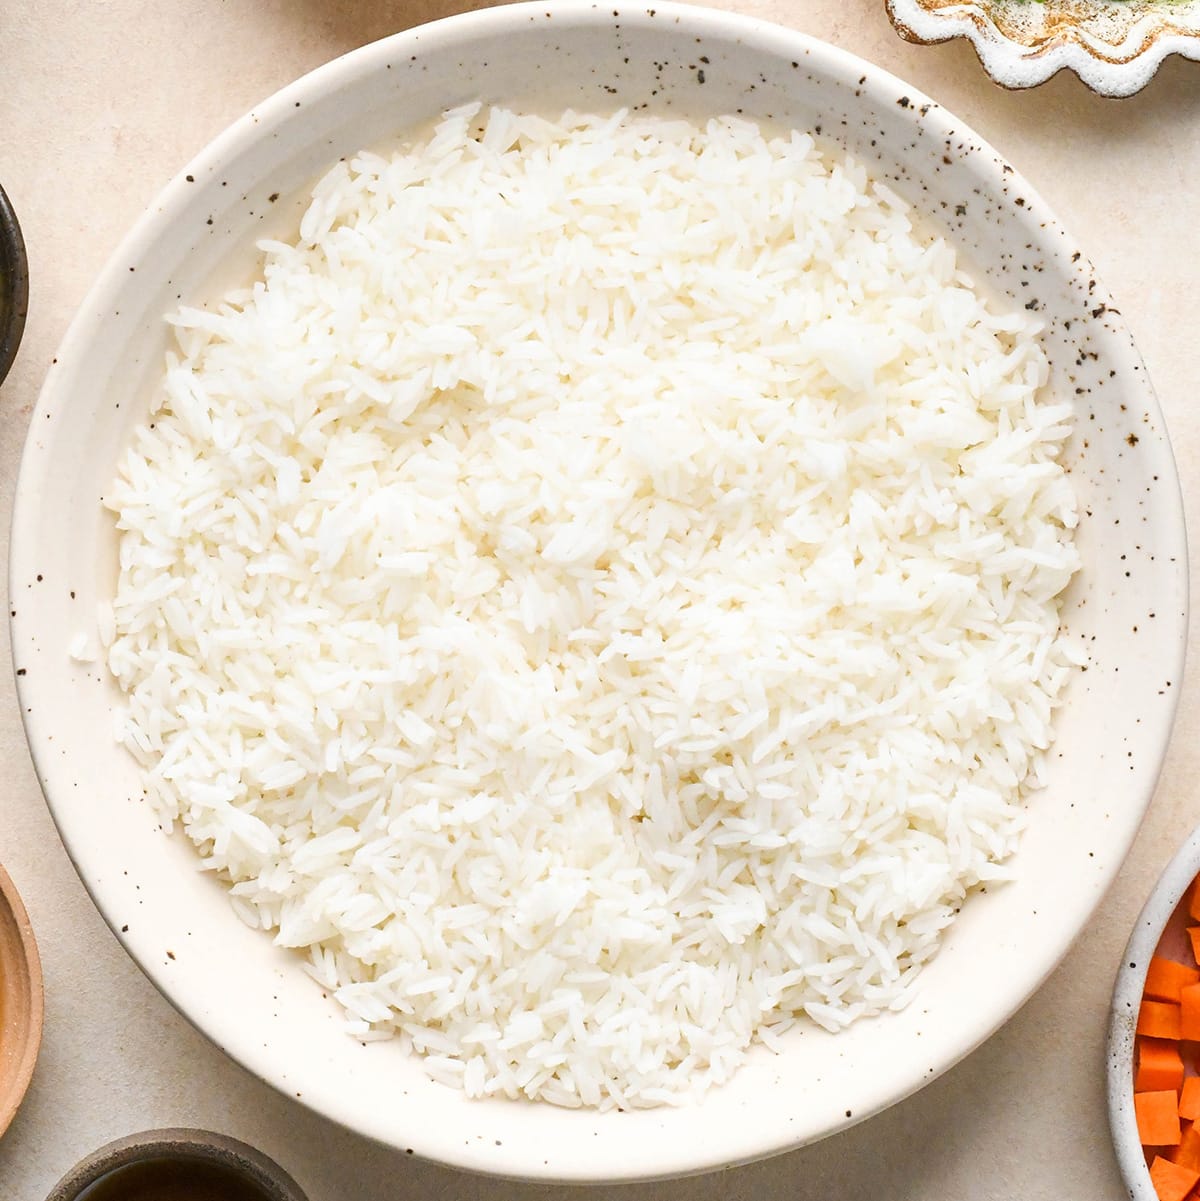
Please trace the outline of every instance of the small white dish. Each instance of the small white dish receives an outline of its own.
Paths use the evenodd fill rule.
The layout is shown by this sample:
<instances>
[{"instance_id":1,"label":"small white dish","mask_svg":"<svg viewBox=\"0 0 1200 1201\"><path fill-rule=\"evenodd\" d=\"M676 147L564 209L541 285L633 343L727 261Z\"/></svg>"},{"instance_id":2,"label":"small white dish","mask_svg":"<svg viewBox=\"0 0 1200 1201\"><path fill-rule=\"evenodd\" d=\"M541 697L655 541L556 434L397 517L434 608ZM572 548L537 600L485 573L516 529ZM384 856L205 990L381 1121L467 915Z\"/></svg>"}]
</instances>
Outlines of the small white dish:
<instances>
[{"instance_id":1,"label":"small white dish","mask_svg":"<svg viewBox=\"0 0 1200 1201\"><path fill-rule=\"evenodd\" d=\"M1200 60L1200 3L1191 0L921 0L885 0L889 17L900 35L913 43L934 44L961 37L971 42L988 76L1004 87L1018 89L1039 85L1063 69L1073 71L1085 85L1104 97L1129 97L1146 86L1169 54Z\"/></svg>"},{"instance_id":2,"label":"small white dish","mask_svg":"<svg viewBox=\"0 0 1200 1201\"><path fill-rule=\"evenodd\" d=\"M149 977L208 1036L265 1081L332 1119L387 1144L472 1170L519 1177L589 1182L671 1176L728 1166L814 1141L880 1111L944 1072L1008 1019L1051 972L1086 923L1122 863L1157 780L1179 692L1186 626L1186 544L1177 476L1160 410L1128 332L1085 257L1028 183L958 119L903 82L851 55L775 25L686 5L635 7L574 1L481 10L398 35L333 62L269 99L206 148L165 190L115 255L80 310L49 374L31 425L16 496L11 558L12 640L23 718L41 782L69 852L101 912ZM139 770L113 739L113 711L122 701L101 660L71 657L77 639L98 653L97 606L114 588L117 538L101 503L119 453L161 373L169 334L162 315L181 298L198 301L254 269L253 240L298 220L298 195L337 156L380 142L473 98L547 111L632 105L695 116L732 112L814 131L830 149L849 149L877 177L919 206L931 229L951 240L987 287L1042 315L1054 389L1079 403L1078 429L1065 454L1085 517L1076 540L1085 566L1068 594L1062 619L1091 656L1068 690L1045 788L1033 800L1013 882L970 898L905 1011L857 1023L841 1035L797 1027L778 1056L758 1047L733 1080L694 1106L604 1114L497 1100L475 1101L432 1081L397 1042L360 1044L345 1034L340 1012L303 971L298 957L238 921L218 880L200 872L190 843L167 837L142 797Z\"/></svg>"},{"instance_id":3,"label":"small white dish","mask_svg":"<svg viewBox=\"0 0 1200 1201\"><path fill-rule=\"evenodd\" d=\"M1194 924L1184 911L1189 890L1200 873L1200 829L1195 830L1168 864L1142 909L1126 947L1115 983L1109 1029L1107 1079L1110 1128L1118 1161L1131 1201L1159 1201L1150 1177L1136 1123L1133 1100L1134 1086L1135 1031L1151 958L1159 949L1182 962L1187 960L1185 926Z\"/></svg>"}]
</instances>

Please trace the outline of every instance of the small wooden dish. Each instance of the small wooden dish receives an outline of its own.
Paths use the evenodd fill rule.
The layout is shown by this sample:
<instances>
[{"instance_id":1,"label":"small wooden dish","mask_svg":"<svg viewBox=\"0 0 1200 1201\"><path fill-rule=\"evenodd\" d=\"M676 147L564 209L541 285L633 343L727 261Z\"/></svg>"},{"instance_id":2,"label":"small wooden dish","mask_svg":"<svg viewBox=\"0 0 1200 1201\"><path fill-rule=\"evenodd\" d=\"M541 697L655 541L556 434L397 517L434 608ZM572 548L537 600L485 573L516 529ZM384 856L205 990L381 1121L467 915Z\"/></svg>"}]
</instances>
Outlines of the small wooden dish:
<instances>
[{"instance_id":1,"label":"small wooden dish","mask_svg":"<svg viewBox=\"0 0 1200 1201\"><path fill-rule=\"evenodd\" d=\"M43 981L40 960L32 928L24 906L8 874L0 866L0 1136L7 1129L23 1098L31 1078L40 1046L43 1021Z\"/></svg>"}]
</instances>

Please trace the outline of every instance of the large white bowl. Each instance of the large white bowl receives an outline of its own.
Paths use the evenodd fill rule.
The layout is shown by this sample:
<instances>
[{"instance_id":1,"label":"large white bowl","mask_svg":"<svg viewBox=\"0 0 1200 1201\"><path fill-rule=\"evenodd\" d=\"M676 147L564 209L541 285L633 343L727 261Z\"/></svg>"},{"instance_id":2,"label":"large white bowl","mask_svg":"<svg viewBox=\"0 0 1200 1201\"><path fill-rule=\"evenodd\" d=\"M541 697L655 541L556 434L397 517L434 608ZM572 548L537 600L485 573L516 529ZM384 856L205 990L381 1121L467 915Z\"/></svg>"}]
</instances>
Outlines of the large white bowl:
<instances>
[{"instance_id":1,"label":"large white bowl","mask_svg":"<svg viewBox=\"0 0 1200 1201\"><path fill-rule=\"evenodd\" d=\"M907 85L854 57L777 26L689 7L574 3L485 10L399 35L335 61L276 95L231 128L170 183L100 277L65 340L34 415L18 488L12 543L13 646L28 737L49 804L84 883L123 944L170 1000L229 1054L289 1096L366 1135L449 1163L494 1173L581 1181L680 1174L741 1162L826 1136L893 1103L950 1067L1004 1022L1057 964L1116 874L1150 798L1169 733L1182 668L1186 599L1185 539L1177 479L1159 408L1121 319L1095 281L1087 261L1029 186L961 122ZM245 275L252 238L297 220L299 192L336 156L385 139L472 97L544 110L626 104L695 115L732 111L813 130L831 147L848 147L926 214L996 288L1044 315L1056 391L1079 402L1079 427L1067 456L1085 515L1078 538L1086 568L1071 591L1065 621L1090 647L1091 662L1070 687L1047 791L1036 798L1013 882L970 900L906 1012L860 1023L836 1038L813 1028L795 1033L778 1056L760 1049L732 1083L693 1107L605 1115L500 1101L474 1102L433 1082L394 1044L361 1045L343 1034L338 1013L292 957L237 921L217 881L198 872L190 844L167 836L141 798L136 770L112 739L110 713L119 698L101 666L73 662L67 648L77 631L96 637L95 605L115 584L115 536L99 503L131 424L143 413L168 343L163 311Z\"/></svg>"}]
</instances>

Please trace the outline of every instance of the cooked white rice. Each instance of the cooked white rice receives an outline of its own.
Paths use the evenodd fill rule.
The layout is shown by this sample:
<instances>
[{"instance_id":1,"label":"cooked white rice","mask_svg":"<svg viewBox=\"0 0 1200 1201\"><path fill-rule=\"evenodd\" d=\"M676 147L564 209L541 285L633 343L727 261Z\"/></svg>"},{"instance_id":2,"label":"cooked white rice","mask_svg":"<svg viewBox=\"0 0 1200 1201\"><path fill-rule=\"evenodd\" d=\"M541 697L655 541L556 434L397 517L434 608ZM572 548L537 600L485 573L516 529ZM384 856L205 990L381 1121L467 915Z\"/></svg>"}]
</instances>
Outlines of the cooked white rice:
<instances>
[{"instance_id":1,"label":"cooked white rice","mask_svg":"<svg viewBox=\"0 0 1200 1201\"><path fill-rule=\"evenodd\" d=\"M263 281L210 310L185 308L171 317L178 340L152 420L137 430L109 500L123 534L107 661L129 698L118 736L142 762L152 799L187 831L208 866L227 875L239 914L306 956L360 1038L403 1035L435 1077L469 1092L598 1106L675 1103L731 1076L751 1046L807 1018L831 1030L902 1004L970 888L1004 874L1070 665L1055 601L1076 568L1074 501L1059 459L1071 408L1042 395L1048 371L1030 314L988 305L944 242L920 235L907 206L856 162L820 153L803 132L768 138L753 123L566 115L556 122L473 105L448 113L428 139L388 158L365 152L335 166L317 186L294 243L264 242Z\"/></svg>"}]
</instances>

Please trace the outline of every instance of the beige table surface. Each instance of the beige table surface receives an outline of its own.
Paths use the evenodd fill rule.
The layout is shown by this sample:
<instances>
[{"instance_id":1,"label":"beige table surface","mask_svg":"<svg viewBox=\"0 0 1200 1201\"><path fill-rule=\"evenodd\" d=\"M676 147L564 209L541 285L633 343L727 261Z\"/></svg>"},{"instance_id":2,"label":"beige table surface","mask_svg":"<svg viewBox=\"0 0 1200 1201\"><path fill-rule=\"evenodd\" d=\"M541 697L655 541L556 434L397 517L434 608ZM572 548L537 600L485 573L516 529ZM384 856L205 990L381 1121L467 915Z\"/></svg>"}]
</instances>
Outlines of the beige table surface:
<instances>
[{"instance_id":1,"label":"beige table surface","mask_svg":"<svg viewBox=\"0 0 1200 1201\"><path fill-rule=\"evenodd\" d=\"M0 534L3 562L20 449L42 377L75 308L119 238L175 171L233 119L292 78L345 51L410 25L472 6L457 0L0 0L0 179L22 218L31 262L31 314L18 364L0 390ZM47 987L46 1030L40 1061L26 1102L0 1144L0 1201L42 1201L54 1181L81 1156L111 1138L159 1125L189 1125L224 1130L258 1145L291 1170L314 1201L468 1198L490 1201L561 1196L573 1190L478 1179L388 1152L325 1122L251 1077L196 1033L144 979L92 907L57 838L30 765L7 664L0 672L0 855L27 901L42 949ZM1113 974L1137 911L1170 853L1200 819L1197 785L1200 684L1193 659L1160 789L1124 872L1064 965L1008 1025L968 1059L913 1098L838 1137L755 1166L689 1181L603 1190L604 1198L985 1201L1116 1201L1124 1195L1107 1135L1103 1072L1107 1007ZM1092 256L1132 328L1166 408L1190 517L1200 530L1200 355L1196 295L1200 277L1200 65L1170 60L1141 96L1120 102L1100 100L1065 74L1028 93L1005 93L988 82L966 44L910 48L893 35L880 0L724 0L721 5L779 21L854 51L911 81L974 126L1031 179Z\"/></svg>"}]
</instances>

